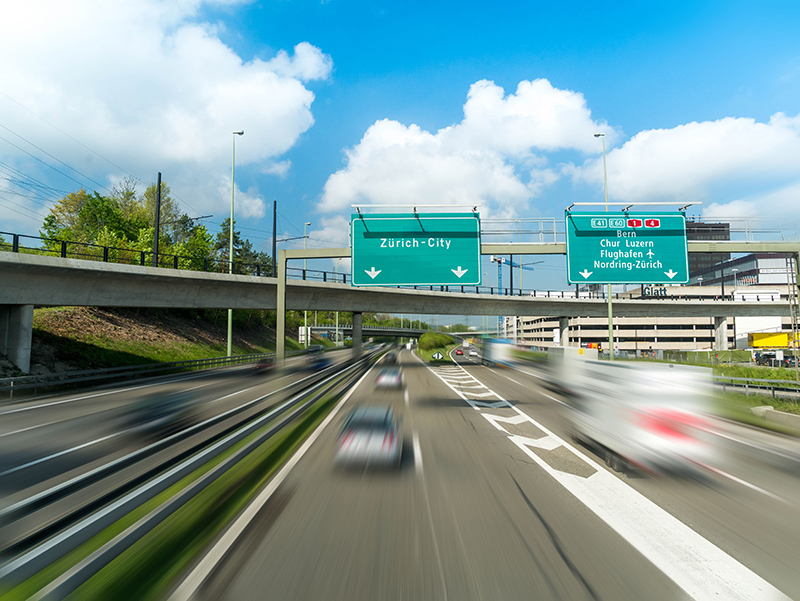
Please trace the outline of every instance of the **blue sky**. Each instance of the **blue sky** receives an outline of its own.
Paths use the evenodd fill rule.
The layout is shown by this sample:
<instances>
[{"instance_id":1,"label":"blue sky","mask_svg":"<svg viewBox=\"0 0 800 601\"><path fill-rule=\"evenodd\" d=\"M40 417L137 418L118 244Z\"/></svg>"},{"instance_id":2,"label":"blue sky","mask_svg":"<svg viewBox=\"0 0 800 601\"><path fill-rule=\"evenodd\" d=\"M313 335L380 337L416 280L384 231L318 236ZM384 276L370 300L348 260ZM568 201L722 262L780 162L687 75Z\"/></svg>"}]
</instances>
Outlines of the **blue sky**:
<instances>
[{"instance_id":1,"label":"blue sky","mask_svg":"<svg viewBox=\"0 0 800 601\"><path fill-rule=\"evenodd\" d=\"M270 249L272 199L278 200L280 238L301 235L304 221L312 221L310 247L345 246L350 203L483 203L485 218L558 218L572 201L602 201L602 144L590 134L599 129L608 132L609 200L704 202L689 212L712 219L748 220L774 235L797 236L800 213L800 4L794 2L541 3L280 1L236 2L131 0L123 5L89 0L64 3L44 0L10 8L0 27L0 64L0 126L1 135L53 166L56 161L27 145L29 141L80 172L71 174L87 187L110 186L127 172L150 184L159 169L190 215L213 214L212 231L229 211L231 130L247 132L237 143L237 222L256 245ZM0 226L4 231L36 233L52 199L34 201L0 178ZM79 186L0 139L0 162L62 192ZM537 274L525 273L526 287L564 288L563 259L552 259ZM32 112L85 145L78 145Z\"/></svg>"}]
</instances>

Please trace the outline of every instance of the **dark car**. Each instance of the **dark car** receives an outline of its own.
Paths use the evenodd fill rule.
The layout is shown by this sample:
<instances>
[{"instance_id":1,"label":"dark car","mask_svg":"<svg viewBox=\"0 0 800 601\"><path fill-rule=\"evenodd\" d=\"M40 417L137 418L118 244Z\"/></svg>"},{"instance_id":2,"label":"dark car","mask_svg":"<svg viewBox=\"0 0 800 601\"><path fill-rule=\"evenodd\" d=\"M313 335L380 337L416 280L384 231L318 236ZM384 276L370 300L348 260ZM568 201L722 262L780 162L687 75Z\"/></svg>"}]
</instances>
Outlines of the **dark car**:
<instances>
[{"instance_id":1,"label":"dark car","mask_svg":"<svg viewBox=\"0 0 800 601\"><path fill-rule=\"evenodd\" d=\"M315 350L306 354L306 364L308 369L312 371L317 371L328 367L333 362L326 356L325 356L321 350Z\"/></svg>"},{"instance_id":2,"label":"dark car","mask_svg":"<svg viewBox=\"0 0 800 601\"><path fill-rule=\"evenodd\" d=\"M269 357L267 358L263 358L254 363L251 369L251 373L256 374L263 374L271 372L274 370L276 364L274 358Z\"/></svg>"},{"instance_id":3,"label":"dark car","mask_svg":"<svg viewBox=\"0 0 800 601\"><path fill-rule=\"evenodd\" d=\"M132 429L152 434L168 434L190 425L196 421L197 417L194 395L190 392L164 393L151 394L136 401L129 406L127 413L127 420Z\"/></svg>"}]
</instances>

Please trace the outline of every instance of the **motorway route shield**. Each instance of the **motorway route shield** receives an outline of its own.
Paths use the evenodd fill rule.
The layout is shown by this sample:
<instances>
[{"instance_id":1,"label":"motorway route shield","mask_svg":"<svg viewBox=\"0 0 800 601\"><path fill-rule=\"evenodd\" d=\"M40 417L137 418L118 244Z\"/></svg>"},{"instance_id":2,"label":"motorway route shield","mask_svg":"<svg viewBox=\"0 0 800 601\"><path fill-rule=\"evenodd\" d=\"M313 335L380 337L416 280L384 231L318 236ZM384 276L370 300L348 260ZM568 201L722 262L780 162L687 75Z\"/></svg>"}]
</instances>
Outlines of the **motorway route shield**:
<instances>
[{"instance_id":1,"label":"motorway route shield","mask_svg":"<svg viewBox=\"0 0 800 601\"><path fill-rule=\"evenodd\" d=\"M480 218L477 213L414 213L410 214L352 214L352 286L477 285L481 284L480 253L481 249Z\"/></svg>"},{"instance_id":2,"label":"motorway route shield","mask_svg":"<svg viewBox=\"0 0 800 601\"><path fill-rule=\"evenodd\" d=\"M687 283L689 278L685 215L681 213L624 212L620 213L576 213L567 211L566 220L568 282L572 284L591 283L618 283L644 284Z\"/></svg>"}]
</instances>

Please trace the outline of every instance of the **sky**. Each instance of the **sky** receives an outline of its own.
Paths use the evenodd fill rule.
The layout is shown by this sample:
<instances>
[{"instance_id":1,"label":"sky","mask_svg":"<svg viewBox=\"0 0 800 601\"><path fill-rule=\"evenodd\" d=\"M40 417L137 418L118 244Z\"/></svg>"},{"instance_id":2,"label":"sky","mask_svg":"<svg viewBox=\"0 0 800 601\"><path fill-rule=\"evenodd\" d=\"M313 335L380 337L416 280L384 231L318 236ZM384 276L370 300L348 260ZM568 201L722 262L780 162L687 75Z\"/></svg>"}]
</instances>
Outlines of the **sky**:
<instances>
[{"instance_id":1,"label":"sky","mask_svg":"<svg viewBox=\"0 0 800 601\"><path fill-rule=\"evenodd\" d=\"M258 249L271 252L273 200L278 202L278 240L303 236L306 221L309 248L347 247L351 205L452 205L455 211L479 204L490 242L534 241L539 227L563 226L564 210L573 202L603 202L603 141L592 134L605 132L609 202L699 202L688 210L689 216L731 221L736 232L748 228L761 237L796 239L800 233L800 11L799 2L453 2L309 0L251 1L153 0L35 0L4 3L0 37L0 231L36 235L50 207L64 194L83 188L105 194L123 177L134 176L145 188L160 173L190 217L213 215L204 221L214 234L230 211L233 130L246 131L235 139L235 205L237 227ZM567 288L563 257L553 257L523 273L525 288ZM496 268L485 261L486 282L496 282ZM303 246L297 239L279 243L279 248Z\"/></svg>"}]
</instances>

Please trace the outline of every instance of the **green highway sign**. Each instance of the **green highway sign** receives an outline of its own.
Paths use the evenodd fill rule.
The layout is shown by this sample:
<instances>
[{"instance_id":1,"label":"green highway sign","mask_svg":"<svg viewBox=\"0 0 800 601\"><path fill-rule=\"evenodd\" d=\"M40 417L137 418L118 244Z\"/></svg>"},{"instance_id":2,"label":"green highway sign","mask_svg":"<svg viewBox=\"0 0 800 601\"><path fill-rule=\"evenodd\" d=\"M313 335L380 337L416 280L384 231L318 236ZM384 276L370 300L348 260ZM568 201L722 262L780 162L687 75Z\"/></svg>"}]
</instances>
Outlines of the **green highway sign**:
<instances>
[{"instance_id":1,"label":"green highway sign","mask_svg":"<svg viewBox=\"0 0 800 601\"><path fill-rule=\"evenodd\" d=\"M352 286L451 285L479 285L481 281L480 259L481 255L480 218L477 213L414 213L410 214L353 214L351 220Z\"/></svg>"},{"instance_id":2,"label":"green highway sign","mask_svg":"<svg viewBox=\"0 0 800 601\"><path fill-rule=\"evenodd\" d=\"M689 281L685 215L681 213L624 212L620 213L577 213L566 211L566 224L568 282L572 284L591 283L619 283L642 284L685 283Z\"/></svg>"}]
</instances>

